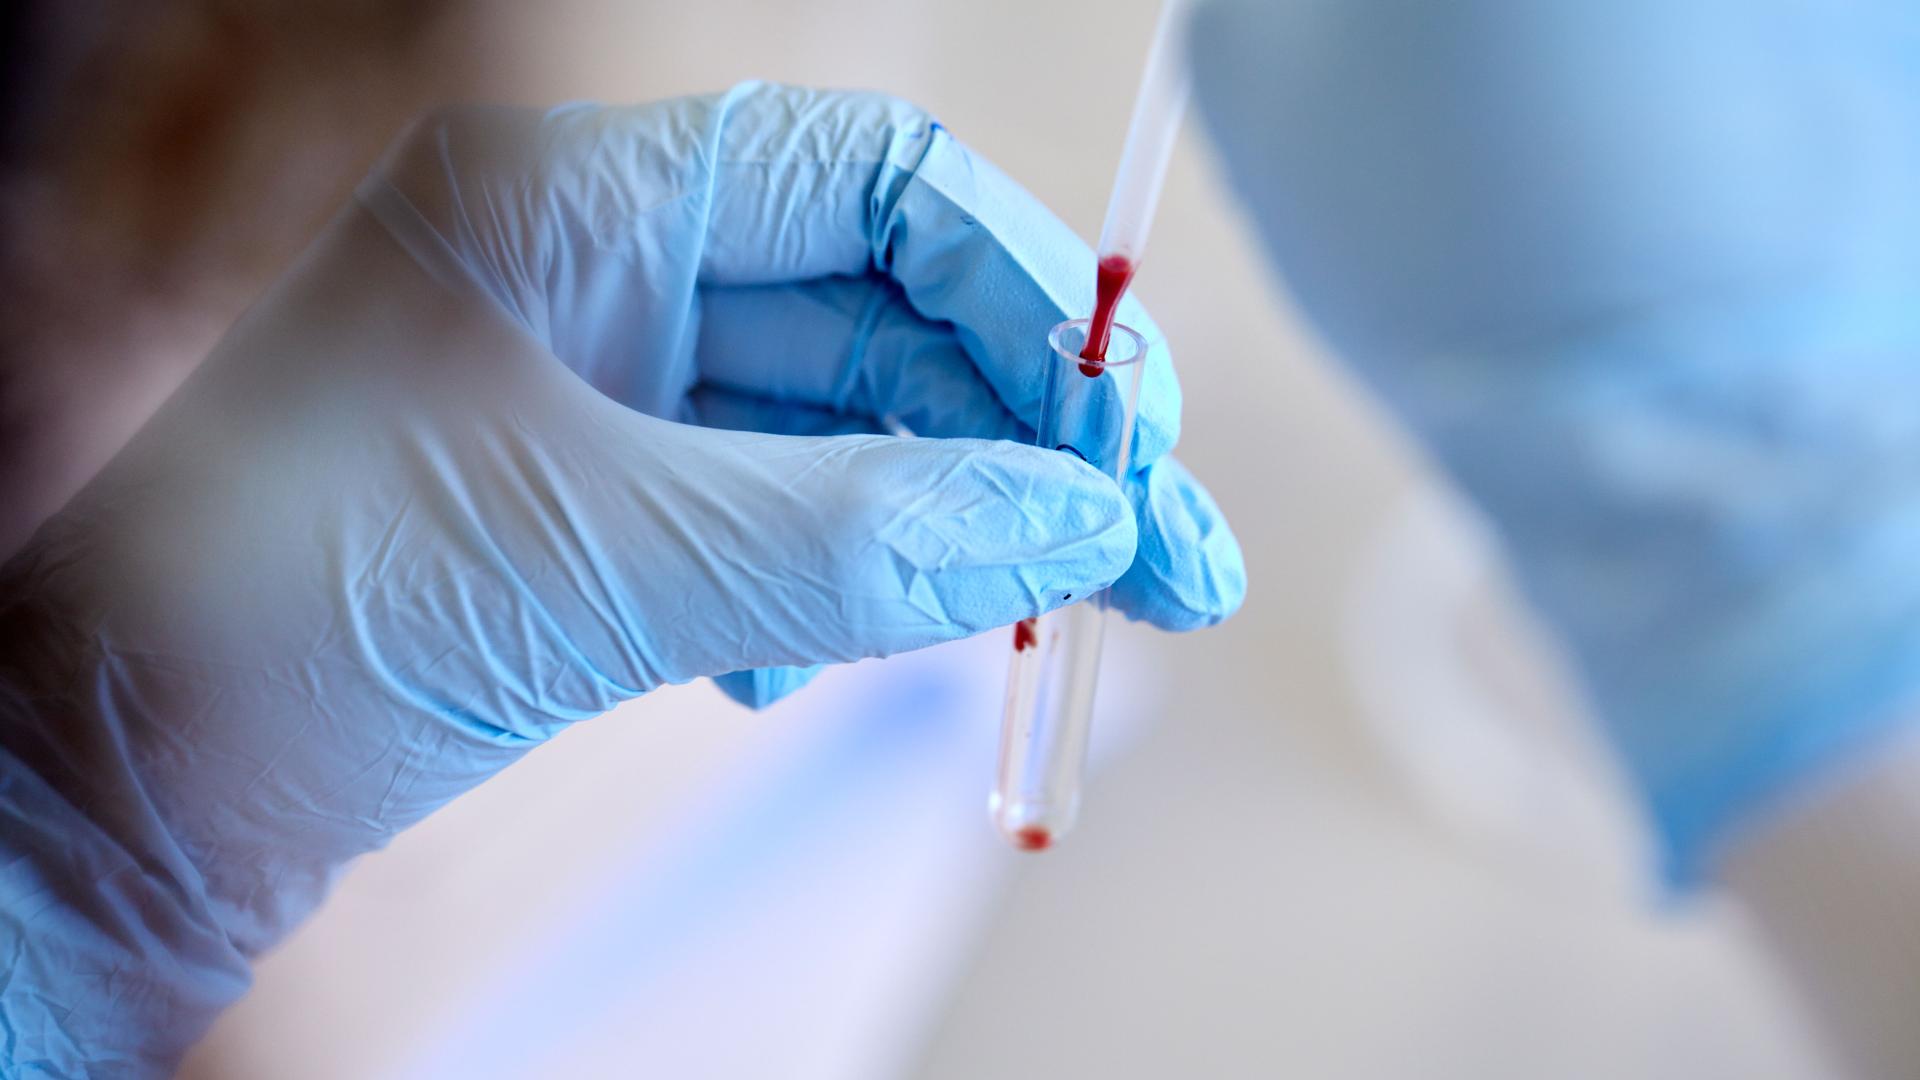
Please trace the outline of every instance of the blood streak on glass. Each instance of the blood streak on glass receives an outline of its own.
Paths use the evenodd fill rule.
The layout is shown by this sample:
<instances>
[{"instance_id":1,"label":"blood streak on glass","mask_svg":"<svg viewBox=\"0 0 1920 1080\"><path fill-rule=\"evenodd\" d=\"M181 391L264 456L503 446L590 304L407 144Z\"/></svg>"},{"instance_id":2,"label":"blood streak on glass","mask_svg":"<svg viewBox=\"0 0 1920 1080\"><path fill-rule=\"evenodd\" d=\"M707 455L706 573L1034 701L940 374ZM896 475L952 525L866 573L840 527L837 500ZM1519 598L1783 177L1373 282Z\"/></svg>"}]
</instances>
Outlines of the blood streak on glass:
<instances>
[{"instance_id":1,"label":"blood streak on glass","mask_svg":"<svg viewBox=\"0 0 1920 1080\"><path fill-rule=\"evenodd\" d=\"M1016 651L1024 651L1037 647L1038 642L1037 631L1037 618L1027 618L1019 621L1015 626L1013 646Z\"/></svg>"}]
</instances>

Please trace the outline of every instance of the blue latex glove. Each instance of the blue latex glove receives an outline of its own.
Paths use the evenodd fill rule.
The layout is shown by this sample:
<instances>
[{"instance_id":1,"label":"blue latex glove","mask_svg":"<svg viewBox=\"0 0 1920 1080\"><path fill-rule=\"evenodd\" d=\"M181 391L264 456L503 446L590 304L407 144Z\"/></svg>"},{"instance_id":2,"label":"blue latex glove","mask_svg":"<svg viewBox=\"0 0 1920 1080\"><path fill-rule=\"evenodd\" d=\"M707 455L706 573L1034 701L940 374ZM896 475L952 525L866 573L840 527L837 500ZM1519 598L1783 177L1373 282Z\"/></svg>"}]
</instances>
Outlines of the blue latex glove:
<instances>
[{"instance_id":1,"label":"blue latex glove","mask_svg":"<svg viewBox=\"0 0 1920 1080\"><path fill-rule=\"evenodd\" d=\"M642 108L453 111L418 128L304 260L258 305L124 453L6 569L0 629L0 1071L101 1075L163 1071L248 981L248 957L280 938L317 903L337 870L574 722L663 684L725 674L734 695L761 702L799 683L804 666L909 650L1010 623L1111 583L1124 610L1164 627L1191 628L1223 619L1241 599L1240 555L1208 496L1172 461L1179 391L1164 364L1152 375L1138 425L1131 511L1121 489L1071 456L1015 443L1036 417L1047 329L1090 305L1093 255L1037 203L912 107L877 96L749 87ZM866 436L891 414L929 439Z\"/></svg>"},{"instance_id":2,"label":"blue latex glove","mask_svg":"<svg viewBox=\"0 0 1920 1080\"><path fill-rule=\"evenodd\" d=\"M1566 642L1664 840L1669 874L1682 882L1700 873L1729 829L1797 782L1920 713L1920 170L1920 17L1909 4L1785 0L1568 4L1483 0L1435 5L1407 0L1219 0L1196 12L1197 96L1232 174L1285 277L1332 346L1359 369L1498 528L1526 593Z\"/></svg>"}]
</instances>

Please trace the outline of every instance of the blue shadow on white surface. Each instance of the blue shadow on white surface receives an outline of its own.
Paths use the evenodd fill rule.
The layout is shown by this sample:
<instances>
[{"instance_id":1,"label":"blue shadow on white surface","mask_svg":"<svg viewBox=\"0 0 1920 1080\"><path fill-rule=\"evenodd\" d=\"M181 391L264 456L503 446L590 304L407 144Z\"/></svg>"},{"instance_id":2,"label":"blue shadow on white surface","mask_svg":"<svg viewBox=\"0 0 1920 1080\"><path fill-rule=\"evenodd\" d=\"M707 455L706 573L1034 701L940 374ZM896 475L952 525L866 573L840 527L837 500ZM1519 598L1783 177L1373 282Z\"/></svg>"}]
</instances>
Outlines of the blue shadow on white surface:
<instances>
[{"instance_id":1,"label":"blue shadow on white surface","mask_svg":"<svg viewBox=\"0 0 1920 1080\"><path fill-rule=\"evenodd\" d=\"M565 918L552 921L469 997L441 1014L457 1018L418 1043L415 1058L390 1072L395 1077L680 1076L881 1077L895 1075L910 1061L959 971L1005 876L1023 856L1004 847L987 824L984 803L993 763L1006 643L1000 633L972 641L834 671L765 719L768 724L806 729L802 738L775 738L737 763L723 783L694 802L656 844L609 868L602 883ZM1138 723L1146 677L1138 662L1121 661L1101 708L1105 747Z\"/></svg>"}]
</instances>

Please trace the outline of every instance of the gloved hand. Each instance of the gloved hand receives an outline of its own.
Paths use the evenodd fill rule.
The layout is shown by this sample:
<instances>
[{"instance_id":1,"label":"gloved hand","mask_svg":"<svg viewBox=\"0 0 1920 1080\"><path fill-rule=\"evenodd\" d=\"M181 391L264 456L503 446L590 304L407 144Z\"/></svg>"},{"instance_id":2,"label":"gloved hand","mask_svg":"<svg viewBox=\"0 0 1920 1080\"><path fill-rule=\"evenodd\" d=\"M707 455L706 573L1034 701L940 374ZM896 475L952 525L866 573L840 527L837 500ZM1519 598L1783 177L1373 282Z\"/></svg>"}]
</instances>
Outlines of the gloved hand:
<instances>
[{"instance_id":1,"label":"gloved hand","mask_svg":"<svg viewBox=\"0 0 1920 1080\"><path fill-rule=\"evenodd\" d=\"M1282 273L1330 344L1363 374L1497 528L1525 592L1566 645L1664 840L1668 874L1683 882L1704 870L1729 830L1798 782L1866 746L1920 708L1920 152L1920 21L1910 4L1635 0L1594 6L1489 0L1433 5L1400 0L1214 0L1195 13L1196 99Z\"/></svg>"},{"instance_id":2,"label":"gloved hand","mask_svg":"<svg viewBox=\"0 0 1920 1080\"><path fill-rule=\"evenodd\" d=\"M0 627L0 1054L14 1070L101 1075L163 1071L248 980L247 960L306 915L340 868L568 725L667 682L892 654L1006 624L1109 584L1124 611L1164 627L1191 628L1223 619L1241 599L1240 555L1210 499L1166 454L1177 434L1178 388L1163 363L1145 388L1129 494L1071 456L1015 443L1036 417L1047 329L1091 304L1092 254L1038 204L914 108L878 96L745 86L725 94L632 109L462 110L432 118L411 135L301 264L256 306L126 451L6 569ZM734 695L764 702L801 679L780 673L731 677ZM865 435L890 415L929 439Z\"/></svg>"}]
</instances>

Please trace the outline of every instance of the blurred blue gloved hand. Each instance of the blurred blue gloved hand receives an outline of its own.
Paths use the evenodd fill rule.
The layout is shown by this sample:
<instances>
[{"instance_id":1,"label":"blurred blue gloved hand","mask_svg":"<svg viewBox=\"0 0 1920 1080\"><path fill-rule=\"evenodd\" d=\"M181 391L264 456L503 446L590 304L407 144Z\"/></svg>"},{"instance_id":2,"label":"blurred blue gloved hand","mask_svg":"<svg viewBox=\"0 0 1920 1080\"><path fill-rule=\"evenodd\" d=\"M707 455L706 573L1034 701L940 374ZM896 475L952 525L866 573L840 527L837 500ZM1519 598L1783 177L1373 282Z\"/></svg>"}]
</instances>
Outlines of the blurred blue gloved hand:
<instances>
[{"instance_id":1,"label":"blurred blue gloved hand","mask_svg":"<svg viewBox=\"0 0 1920 1080\"><path fill-rule=\"evenodd\" d=\"M800 683L805 666L893 653L1004 625L1110 584L1129 615L1180 630L1224 619L1242 596L1240 554L1207 494L1165 454L1177 437L1179 389L1163 363L1146 387L1128 493L1070 456L1017 443L1037 414L1047 329L1090 306L1092 253L1037 203L914 108L879 96L751 87L637 109L457 110L423 123L363 187L358 200L112 465L5 569L0 636L0 1071L98 1075L161 1072L248 981L247 958L280 937L315 905L339 868L574 722L663 684L721 675L734 696L760 703ZM884 417L932 438L876 436Z\"/></svg>"},{"instance_id":2,"label":"blurred blue gloved hand","mask_svg":"<svg viewBox=\"0 0 1920 1080\"><path fill-rule=\"evenodd\" d=\"M1286 280L1334 349L1356 366L1498 528L1526 593L1565 642L1665 841L1669 873L1681 881L1702 872L1725 833L1788 786L1920 713L1920 170L1920 14L1910 4L1631 0L1601 5L1482 0L1435 5L1403 0L1213 0L1195 14L1196 98Z\"/></svg>"}]
</instances>

